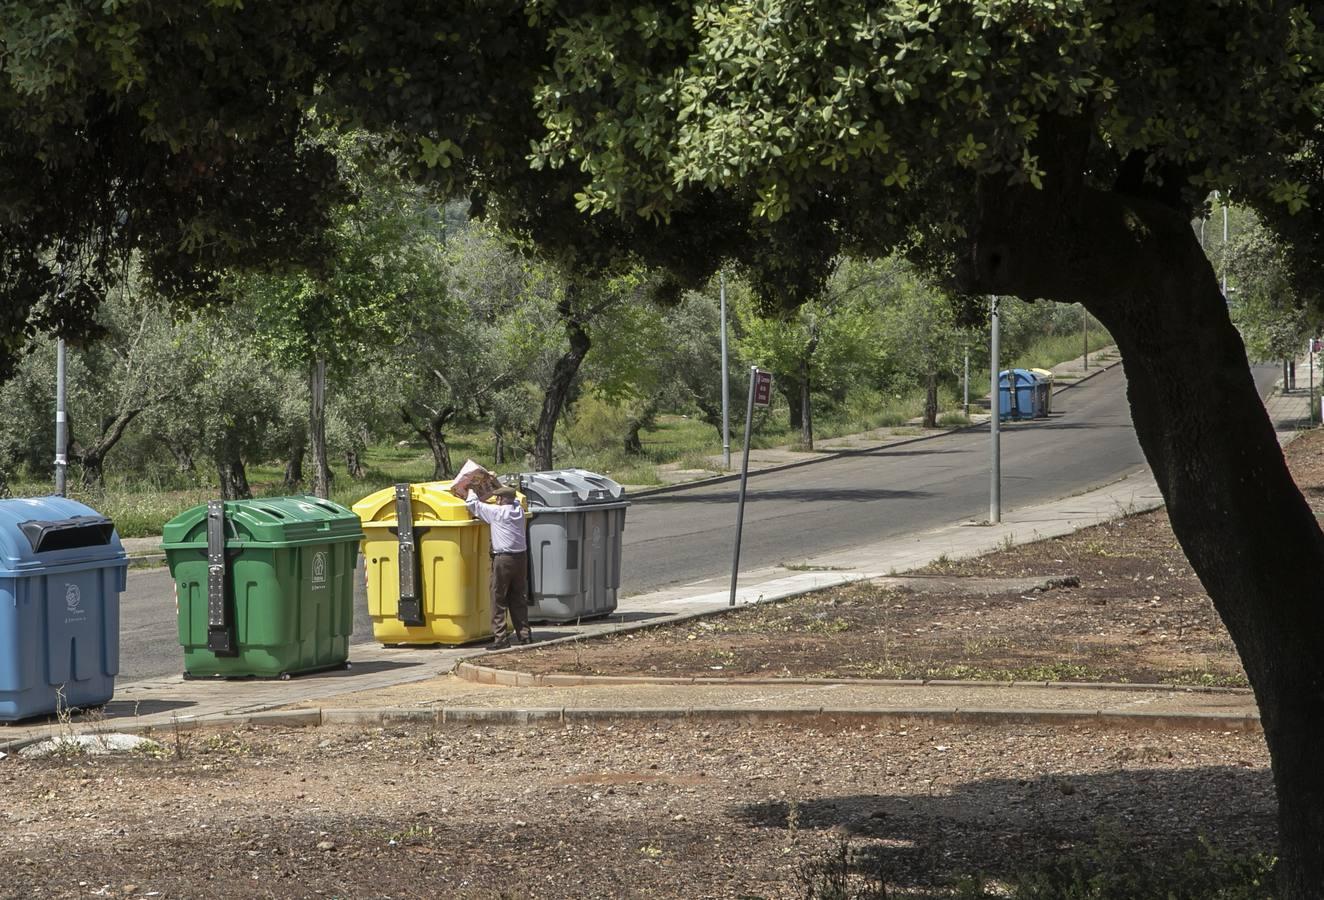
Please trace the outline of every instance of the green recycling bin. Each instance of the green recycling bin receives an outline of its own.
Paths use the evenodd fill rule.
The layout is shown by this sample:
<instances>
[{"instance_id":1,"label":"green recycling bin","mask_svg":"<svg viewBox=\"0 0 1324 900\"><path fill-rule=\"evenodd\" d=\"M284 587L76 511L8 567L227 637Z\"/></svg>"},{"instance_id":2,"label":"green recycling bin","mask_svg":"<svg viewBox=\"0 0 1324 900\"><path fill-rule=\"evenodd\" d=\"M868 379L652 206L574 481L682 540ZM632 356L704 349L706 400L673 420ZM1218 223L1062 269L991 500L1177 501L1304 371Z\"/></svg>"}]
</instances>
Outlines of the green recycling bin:
<instances>
[{"instance_id":1,"label":"green recycling bin","mask_svg":"<svg viewBox=\"0 0 1324 900\"><path fill-rule=\"evenodd\" d=\"M314 496L213 502L187 510L165 525L162 544L175 585L179 640L184 650L185 677L281 677L345 666L353 624L353 584L359 543L363 536L358 517L348 509Z\"/></svg>"}]
</instances>

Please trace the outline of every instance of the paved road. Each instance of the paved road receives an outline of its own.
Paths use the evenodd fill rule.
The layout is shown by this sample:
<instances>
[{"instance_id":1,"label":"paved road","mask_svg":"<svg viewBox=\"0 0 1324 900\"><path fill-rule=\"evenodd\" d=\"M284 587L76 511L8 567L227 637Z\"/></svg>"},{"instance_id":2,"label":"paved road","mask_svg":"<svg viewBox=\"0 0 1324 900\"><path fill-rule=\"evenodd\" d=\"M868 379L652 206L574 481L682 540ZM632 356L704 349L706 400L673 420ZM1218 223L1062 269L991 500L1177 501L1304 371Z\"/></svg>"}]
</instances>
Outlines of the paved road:
<instances>
[{"instance_id":1,"label":"paved road","mask_svg":"<svg viewBox=\"0 0 1324 900\"><path fill-rule=\"evenodd\" d=\"M754 475L749 481L741 567L756 567L787 562L968 519L986 519L988 512L988 433L985 427L788 470ZM1125 379L1120 366L1055 395L1052 419L1009 425L1003 429L1003 506L1008 510L1080 492L1113 481L1144 464L1125 401ZM728 483L684 490L638 501L629 511L625 536L623 592L628 595L729 572L737 485ZM173 589L167 574L160 570L131 571L122 607L122 681L179 671L181 663L175 636ZM360 589L356 612L355 641L372 640ZM1256 381L1266 393L1279 373L1274 366L1255 367Z\"/></svg>"}]
</instances>

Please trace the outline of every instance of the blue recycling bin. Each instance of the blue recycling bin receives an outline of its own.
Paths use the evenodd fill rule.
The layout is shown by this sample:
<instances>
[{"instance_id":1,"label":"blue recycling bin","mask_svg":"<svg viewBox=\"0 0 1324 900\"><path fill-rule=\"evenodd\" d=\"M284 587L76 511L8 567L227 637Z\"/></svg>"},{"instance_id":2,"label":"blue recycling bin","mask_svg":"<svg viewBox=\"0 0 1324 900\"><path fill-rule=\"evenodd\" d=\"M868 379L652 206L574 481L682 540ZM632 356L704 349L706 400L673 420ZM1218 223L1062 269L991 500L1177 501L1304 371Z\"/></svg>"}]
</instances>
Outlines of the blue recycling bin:
<instances>
[{"instance_id":1,"label":"blue recycling bin","mask_svg":"<svg viewBox=\"0 0 1324 900\"><path fill-rule=\"evenodd\" d=\"M1043 403L1045 392L1040 389L1040 381L1034 373L1026 369L1003 370L999 375L999 417L1004 420L1011 419L1015 420L1042 417L1047 414Z\"/></svg>"},{"instance_id":2,"label":"blue recycling bin","mask_svg":"<svg viewBox=\"0 0 1324 900\"><path fill-rule=\"evenodd\" d=\"M119 666L119 597L125 587L128 560L111 520L79 502L59 497L0 500L0 721L10 721L72 709L95 707L111 699Z\"/></svg>"}]
</instances>

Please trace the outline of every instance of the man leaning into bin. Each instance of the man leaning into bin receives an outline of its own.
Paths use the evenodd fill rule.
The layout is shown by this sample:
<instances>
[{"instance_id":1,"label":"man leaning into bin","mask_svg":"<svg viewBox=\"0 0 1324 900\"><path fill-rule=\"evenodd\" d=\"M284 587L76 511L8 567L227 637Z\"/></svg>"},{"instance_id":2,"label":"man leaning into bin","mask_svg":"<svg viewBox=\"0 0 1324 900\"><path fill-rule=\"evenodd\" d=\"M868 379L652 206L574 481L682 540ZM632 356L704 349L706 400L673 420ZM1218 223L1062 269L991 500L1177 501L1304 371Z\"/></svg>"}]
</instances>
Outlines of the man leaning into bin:
<instances>
[{"instance_id":1,"label":"man leaning into bin","mask_svg":"<svg viewBox=\"0 0 1324 900\"><path fill-rule=\"evenodd\" d=\"M494 638L488 649L503 649L510 646L511 640L506 623L508 611L513 624L515 638L522 644L532 644L532 636L528 621L528 588L526 527L524 511L513 488L503 486L494 491L495 503L484 503L472 488L467 492L466 505L472 515L490 525L492 562L491 585Z\"/></svg>"}]
</instances>

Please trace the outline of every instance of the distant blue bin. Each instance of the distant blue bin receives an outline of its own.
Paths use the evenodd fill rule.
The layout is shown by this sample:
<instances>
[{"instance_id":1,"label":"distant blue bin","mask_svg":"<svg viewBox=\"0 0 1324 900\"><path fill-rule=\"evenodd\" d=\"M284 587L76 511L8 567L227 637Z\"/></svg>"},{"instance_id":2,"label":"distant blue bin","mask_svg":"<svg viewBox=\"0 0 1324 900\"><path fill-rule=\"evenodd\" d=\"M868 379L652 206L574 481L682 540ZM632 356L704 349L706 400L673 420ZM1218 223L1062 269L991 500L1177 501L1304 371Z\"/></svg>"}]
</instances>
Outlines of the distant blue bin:
<instances>
[{"instance_id":1,"label":"distant blue bin","mask_svg":"<svg viewBox=\"0 0 1324 900\"><path fill-rule=\"evenodd\" d=\"M1041 387L1041 381L1032 371L1025 369L1003 370L999 375L999 414L1001 419L1028 419L1047 416L1045 400L1048 392Z\"/></svg>"},{"instance_id":2,"label":"distant blue bin","mask_svg":"<svg viewBox=\"0 0 1324 900\"><path fill-rule=\"evenodd\" d=\"M58 497L0 501L0 721L11 721L70 709L95 707L111 700L119 667L119 598L125 587L127 557L110 519L78 502Z\"/></svg>"}]
</instances>

